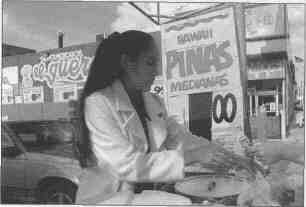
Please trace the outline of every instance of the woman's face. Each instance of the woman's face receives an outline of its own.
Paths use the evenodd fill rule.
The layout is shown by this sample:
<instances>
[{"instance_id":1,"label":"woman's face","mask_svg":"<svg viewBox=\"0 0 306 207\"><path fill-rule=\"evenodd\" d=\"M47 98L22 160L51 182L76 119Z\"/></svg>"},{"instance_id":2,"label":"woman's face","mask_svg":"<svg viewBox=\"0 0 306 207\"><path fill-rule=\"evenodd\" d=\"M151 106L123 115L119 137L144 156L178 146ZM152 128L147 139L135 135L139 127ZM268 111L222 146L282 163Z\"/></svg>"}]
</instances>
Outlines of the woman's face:
<instances>
[{"instance_id":1,"label":"woman's face","mask_svg":"<svg viewBox=\"0 0 306 207\"><path fill-rule=\"evenodd\" d=\"M133 61L129 61L129 62L126 67L126 71L130 81L133 87L138 90L145 91L149 91L152 84L157 74L157 69L159 62L159 54L155 44L152 43L148 50L142 52L137 59Z\"/></svg>"}]
</instances>

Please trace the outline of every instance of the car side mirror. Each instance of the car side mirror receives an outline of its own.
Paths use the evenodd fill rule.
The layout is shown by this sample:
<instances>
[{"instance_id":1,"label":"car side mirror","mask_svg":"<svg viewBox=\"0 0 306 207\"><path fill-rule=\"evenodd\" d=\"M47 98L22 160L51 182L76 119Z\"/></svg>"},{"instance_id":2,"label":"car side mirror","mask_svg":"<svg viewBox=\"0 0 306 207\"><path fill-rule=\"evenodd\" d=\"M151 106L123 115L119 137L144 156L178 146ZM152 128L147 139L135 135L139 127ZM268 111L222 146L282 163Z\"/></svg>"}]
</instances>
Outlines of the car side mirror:
<instances>
[{"instance_id":1,"label":"car side mirror","mask_svg":"<svg viewBox=\"0 0 306 207\"><path fill-rule=\"evenodd\" d=\"M10 147L6 147L0 151L2 151L2 156L5 157L12 158L16 157L21 154L22 154L22 151L18 148L16 146L12 146Z\"/></svg>"}]
</instances>

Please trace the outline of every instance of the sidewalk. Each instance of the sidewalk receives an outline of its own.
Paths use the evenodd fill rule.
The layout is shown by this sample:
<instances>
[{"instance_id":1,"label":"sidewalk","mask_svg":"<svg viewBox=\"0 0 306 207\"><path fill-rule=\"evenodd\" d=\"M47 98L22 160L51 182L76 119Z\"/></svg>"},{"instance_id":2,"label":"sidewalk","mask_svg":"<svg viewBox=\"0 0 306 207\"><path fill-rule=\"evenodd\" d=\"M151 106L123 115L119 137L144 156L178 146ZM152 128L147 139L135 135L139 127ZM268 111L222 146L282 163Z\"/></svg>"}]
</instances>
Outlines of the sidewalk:
<instances>
[{"instance_id":1,"label":"sidewalk","mask_svg":"<svg viewBox=\"0 0 306 207\"><path fill-rule=\"evenodd\" d=\"M305 137L305 127L301 128L297 127L293 128L292 127L289 131L289 133L287 137L287 140L290 141L292 140L293 141L304 143Z\"/></svg>"},{"instance_id":2,"label":"sidewalk","mask_svg":"<svg viewBox=\"0 0 306 207\"><path fill-rule=\"evenodd\" d=\"M299 165L288 161L282 161L280 162L272 165L271 168L271 173L270 177L272 182L274 183L278 183L278 185L283 186L286 188L293 189L295 192L295 202L291 203L290 207L303 206L303 196L304 192L303 188L303 184L304 166ZM304 145L305 135L305 128L300 128L296 126L297 127L293 126L289 131L289 133L286 140L283 141L287 142L298 142Z\"/></svg>"}]
</instances>

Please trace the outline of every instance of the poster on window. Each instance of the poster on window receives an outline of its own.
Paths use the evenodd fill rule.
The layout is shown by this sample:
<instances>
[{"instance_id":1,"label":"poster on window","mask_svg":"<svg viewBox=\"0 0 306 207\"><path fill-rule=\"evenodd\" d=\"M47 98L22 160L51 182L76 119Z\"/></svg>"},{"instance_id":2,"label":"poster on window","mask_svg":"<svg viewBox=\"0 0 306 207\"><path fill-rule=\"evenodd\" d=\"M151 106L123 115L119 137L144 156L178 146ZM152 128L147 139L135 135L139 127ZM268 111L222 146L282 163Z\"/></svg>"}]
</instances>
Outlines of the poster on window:
<instances>
[{"instance_id":1,"label":"poster on window","mask_svg":"<svg viewBox=\"0 0 306 207\"><path fill-rule=\"evenodd\" d=\"M11 85L18 84L18 66L12 66L8 67L4 67L2 70L2 84L6 84Z\"/></svg>"},{"instance_id":2,"label":"poster on window","mask_svg":"<svg viewBox=\"0 0 306 207\"><path fill-rule=\"evenodd\" d=\"M190 131L193 126L195 131L201 131L199 128L211 131L211 138L226 141L232 141L244 134L243 103L243 94L241 76L240 48L238 42L238 34L236 18L234 18L234 7L225 7L227 8L218 9L196 16L176 21L162 25L162 42L163 74L168 111L177 112L174 108L185 108L186 112L180 114L188 115L184 118L190 123ZM189 105L184 102L179 102L173 101L175 96L189 96ZM204 120L201 126L199 120ZM199 110L209 110L207 111L196 111Z\"/></svg>"},{"instance_id":3,"label":"poster on window","mask_svg":"<svg viewBox=\"0 0 306 207\"><path fill-rule=\"evenodd\" d=\"M44 101L44 96L43 87L41 86L39 87L23 88L23 99L24 103L43 103Z\"/></svg>"},{"instance_id":4,"label":"poster on window","mask_svg":"<svg viewBox=\"0 0 306 207\"><path fill-rule=\"evenodd\" d=\"M60 85L54 86L53 92L54 96L54 102L69 102L71 100L77 100L77 85L75 84L70 84L68 85Z\"/></svg>"},{"instance_id":5,"label":"poster on window","mask_svg":"<svg viewBox=\"0 0 306 207\"><path fill-rule=\"evenodd\" d=\"M16 89L18 86L18 66L12 66L10 67L6 67L2 68L2 91L2 104L13 104L14 102L14 88Z\"/></svg>"},{"instance_id":6,"label":"poster on window","mask_svg":"<svg viewBox=\"0 0 306 207\"><path fill-rule=\"evenodd\" d=\"M14 104L14 103L13 87L12 86L3 84L2 87L2 104Z\"/></svg>"}]
</instances>

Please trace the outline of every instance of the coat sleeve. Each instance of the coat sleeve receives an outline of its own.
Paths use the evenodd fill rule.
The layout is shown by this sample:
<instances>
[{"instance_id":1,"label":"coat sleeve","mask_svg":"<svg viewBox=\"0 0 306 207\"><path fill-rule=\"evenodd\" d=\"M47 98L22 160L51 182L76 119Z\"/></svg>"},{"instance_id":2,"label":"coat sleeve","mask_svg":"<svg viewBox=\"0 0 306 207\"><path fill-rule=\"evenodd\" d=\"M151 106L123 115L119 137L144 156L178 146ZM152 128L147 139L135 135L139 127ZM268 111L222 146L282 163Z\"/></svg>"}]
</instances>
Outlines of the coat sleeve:
<instances>
[{"instance_id":1,"label":"coat sleeve","mask_svg":"<svg viewBox=\"0 0 306 207\"><path fill-rule=\"evenodd\" d=\"M181 179L184 177L183 169L184 167L183 150L167 150L159 152L145 153L138 150L134 143L130 142L128 137L122 132L122 124L117 121L114 113L119 113L113 109L112 106L106 97L101 94L95 95L94 94L87 98L85 106L85 120L90 132L90 137L92 142L93 150L97 158L106 161L111 164L122 180L133 182L158 182L173 181Z\"/></svg>"},{"instance_id":2,"label":"coat sleeve","mask_svg":"<svg viewBox=\"0 0 306 207\"><path fill-rule=\"evenodd\" d=\"M205 146L211 143L206 139L205 138L194 135L187 129L176 121L174 117L168 115L166 110L165 105L162 99L156 95L153 95L160 105L164 110L165 118L167 127L167 131L168 135L164 145L167 149L181 149L184 151L191 150L200 146Z\"/></svg>"}]
</instances>

